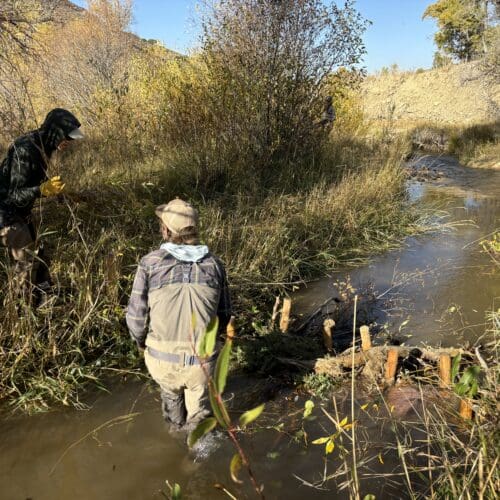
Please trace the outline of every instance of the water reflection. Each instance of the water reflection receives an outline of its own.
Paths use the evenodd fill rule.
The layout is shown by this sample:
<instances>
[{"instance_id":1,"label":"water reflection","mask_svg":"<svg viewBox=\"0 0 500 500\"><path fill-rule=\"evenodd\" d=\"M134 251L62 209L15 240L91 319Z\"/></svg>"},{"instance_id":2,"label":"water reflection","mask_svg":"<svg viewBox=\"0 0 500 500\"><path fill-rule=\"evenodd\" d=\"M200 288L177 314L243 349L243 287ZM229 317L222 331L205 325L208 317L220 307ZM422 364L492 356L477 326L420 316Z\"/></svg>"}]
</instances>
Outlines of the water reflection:
<instances>
[{"instance_id":1,"label":"water reflection","mask_svg":"<svg viewBox=\"0 0 500 500\"><path fill-rule=\"evenodd\" d=\"M408 238L403 248L376 258L368 266L350 270L335 270L329 277L309 285L297 295L297 306L303 310L309 308L311 303L319 304L334 292L334 280L343 280L348 273L353 284L363 289L370 282L384 298L378 321L387 322L388 330L397 332L404 321L409 320L404 329L404 336L409 343L416 344L423 342L434 344L453 345L465 341L473 342L484 330L485 315L500 299L500 281L494 271L490 258L482 249L480 241L497 229L500 210L500 173L493 171L474 170L462 167L448 157L436 159L425 157L415 163L429 163L443 172L444 177L432 182L411 182L409 186L410 198L424 209L439 210L441 222L445 225L440 231L418 237Z\"/></svg>"}]
</instances>

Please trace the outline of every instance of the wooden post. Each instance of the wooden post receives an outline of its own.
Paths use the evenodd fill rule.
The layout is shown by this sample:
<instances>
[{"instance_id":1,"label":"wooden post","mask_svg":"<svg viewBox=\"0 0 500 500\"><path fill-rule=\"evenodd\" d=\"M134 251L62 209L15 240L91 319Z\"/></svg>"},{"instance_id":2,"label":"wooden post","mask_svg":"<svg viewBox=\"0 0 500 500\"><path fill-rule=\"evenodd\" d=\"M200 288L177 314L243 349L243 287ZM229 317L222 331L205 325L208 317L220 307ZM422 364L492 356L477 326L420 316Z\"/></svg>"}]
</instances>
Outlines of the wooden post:
<instances>
[{"instance_id":1,"label":"wooden post","mask_svg":"<svg viewBox=\"0 0 500 500\"><path fill-rule=\"evenodd\" d=\"M332 319L326 319L323 323L323 337L325 348L326 348L329 353L333 350L332 331L335 325L335 321Z\"/></svg>"},{"instance_id":2,"label":"wooden post","mask_svg":"<svg viewBox=\"0 0 500 500\"><path fill-rule=\"evenodd\" d=\"M443 388L448 388L451 383L451 359L450 355L446 354L441 354L439 358L439 368L440 386Z\"/></svg>"},{"instance_id":3,"label":"wooden post","mask_svg":"<svg viewBox=\"0 0 500 500\"><path fill-rule=\"evenodd\" d=\"M368 351L372 347L370 334L368 326L365 325L360 327L361 341L362 352L363 351Z\"/></svg>"},{"instance_id":4,"label":"wooden post","mask_svg":"<svg viewBox=\"0 0 500 500\"><path fill-rule=\"evenodd\" d=\"M391 385L394 383L394 379L396 374L398 359L398 349L389 349L388 352L387 361L385 367L385 379L387 383Z\"/></svg>"},{"instance_id":5,"label":"wooden post","mask_svg":"<svg viewBox=\"0 0 500 500\"><path fill-rule=\"evenodd\" d=\"M226 332L228 339L229 339L233 340L236 335L235 321L235 317L233 316L231 316L228 324L226 328Z\"/></svg>"},{"instance_id":6,"label":"wooden post","mask_svg":"<svg viewBox=\"0 0 500 500\"><path fill-rule=\"evenodd\" d=\"M276 296L275 302L273 308L271 320L271 326L274 327L279 311L279 307L281 299L280 300L280 296Z\"/></svg>"},{"instance_id":7,"label":"wooden post","mask_svg":"<svg viewBox=\"0 0 500 500\"><path fill-rule=\"evenodd\" d=\"M471 420L472 418L473 411L472 406L470 400L466 399L462 399L460 402L460 410L459 408L460 415L463 419L467 420Z\"/></svg>"},{"instance_id":8,"label":"wooden post","mask_svg":"<svg viewBox=\"0 0 500 500\"><path fill-rule=\"evenodd\" d=\"M290 320L290 315L292 303L292 300L289 298L285 298L283 301L283 305L281 313L280 326L280 328L281 332L285 333L288 329L289 324Z\"/></svg>"}]
</instances>

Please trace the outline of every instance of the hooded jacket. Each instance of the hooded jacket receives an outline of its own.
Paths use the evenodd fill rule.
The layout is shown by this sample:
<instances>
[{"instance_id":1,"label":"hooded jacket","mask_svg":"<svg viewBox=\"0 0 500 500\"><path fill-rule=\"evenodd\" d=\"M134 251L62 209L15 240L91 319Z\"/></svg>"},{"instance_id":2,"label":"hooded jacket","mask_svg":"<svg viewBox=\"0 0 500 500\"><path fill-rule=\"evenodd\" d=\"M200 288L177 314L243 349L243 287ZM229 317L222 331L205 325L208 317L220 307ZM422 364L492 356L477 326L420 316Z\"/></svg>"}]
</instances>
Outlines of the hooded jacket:
<instances>
[{"instance_id":1,"label":"hooded jacket","mask_svg":"<svg viewBox=\"0 0 500 500\"><path fill-rule=\"evenodd\" d=\"M26 218L30 214L36 199L41 196L40 189L40 184L47 180L47 169L49 160L62 141L68 138L68 134L80 127L80 123L71 112L58 108L51 111L47 116L41 128L28 133L18 138L9 148L6 156L0 165L0 228L9 225L15 217Z\"/></svg>"}]
</instances>

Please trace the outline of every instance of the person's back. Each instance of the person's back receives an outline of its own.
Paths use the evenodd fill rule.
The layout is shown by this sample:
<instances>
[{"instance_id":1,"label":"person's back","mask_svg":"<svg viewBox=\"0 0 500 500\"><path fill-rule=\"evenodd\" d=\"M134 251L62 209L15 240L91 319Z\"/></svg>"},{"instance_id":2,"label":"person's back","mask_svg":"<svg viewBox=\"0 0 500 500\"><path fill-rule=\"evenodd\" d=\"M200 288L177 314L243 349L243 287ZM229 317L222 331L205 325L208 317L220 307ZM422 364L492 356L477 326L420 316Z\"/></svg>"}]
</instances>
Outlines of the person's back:
<instances>
[{"instance_id":1,"label":"person's back","mask_svg":"<svg viewBox=\"0 0 500 500\"><path fill-rule=\"evenodd\" d=\"M46 160L42 154L43 148L41 144L38 131L32 131L16 139L9 148L5 157L0 165L0 225L9 223L8 215L18 215L24 218L30 214L39 191L39 186L46 178ZM21 187L22 191L13 187Z\"/></svg>"},{"instance_id":2,"label":"person's back","mask_svg":"<svg viewBox=\"0 0 500 500\"><path fill-rule=\"evenodd\" d=\"M225 270L220 260L211 254L205 245L199 245L197 241L197 212L188 204L180 200L174 200L168 204L157 208L157 214L162 221L162 233L166 242L161 247L142 258L137 271L127 313L127 323L131 334L140 349L145 347L145 359L149 372L161 388L164 417L178 427L195 424L209 414L206 374L212 372L215 356L205 362L203 368L197 355L199 344L211 320L218 316L220 331L224 330L230 318L230 302Z\"/></svg>"},{"instance_id":3,"label":"person's back","mask_svg":"<svg viewBox=\"0 0 500 500\"><path fill-rule=\"evenodd\" d=\"M142 258L139 267L139 278L141 282L136 284L138 288L143 290L147 279L147 299L149 319L149 327L145 345L161 352L172 353L182 352L194 356L193 345L197 347L200 339L211 319L220 314L219 303L225 279L224 269L220 261L209 252L205 245L177 245L165 242L160 249L154 251ZM141 317L142 311L134 311L133 306L135 302L133 294L129 311L130 325L134 321L131 317ZM228 317L219 318L227 323Z\"/></svg>"},{"instance_id":4,"label":"person's back","mask_svg":"<svg viewBox=\"0 0 500 500\"><path fill-rule=\"evenodd\" d=\"M327 129L331 129L336 118L335 110L333 104L333 98L330 96L326 96L324 104L324 109L321 117L320 124L323 128Z\"/></svg>"}]
</instances>

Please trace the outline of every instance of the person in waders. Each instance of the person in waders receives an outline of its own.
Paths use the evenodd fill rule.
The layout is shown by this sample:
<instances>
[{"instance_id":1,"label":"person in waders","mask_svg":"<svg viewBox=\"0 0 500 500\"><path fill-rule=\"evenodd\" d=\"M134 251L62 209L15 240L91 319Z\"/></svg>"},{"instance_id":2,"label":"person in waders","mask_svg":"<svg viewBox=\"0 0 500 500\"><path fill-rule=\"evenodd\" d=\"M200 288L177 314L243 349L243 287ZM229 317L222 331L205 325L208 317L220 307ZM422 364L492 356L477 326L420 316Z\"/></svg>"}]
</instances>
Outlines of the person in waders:
<instances>
[{"instance_id":1,"label":"person in waders","mask_svg":"<svg viewBox=\"0 0 500 500\"><path fill-rule=\"evenodd\" d=\"M217 352L202 365L196 355L209 322L217 316L219 320L219 332L225 331L231 315L230 295L224 267L220 260L210 252L207 246L199 244L198 223L198 212L189 203L176 198L167 204L157 207L156 214L161 222L161 233L165 242L159 248L142 258L137 270L127 311L126 320L131 336L140 350L144 350L145 363L151 376L160 385L163 416L171 425L173 430L190 430L211 413L208 395L207 373L211 374L214 368Z\"/></svg>"},{"instance_id":2,"label":"person in waders","mask_svg":"<svg viewBox=\"0 0 500 500\"><path fill-rule=\"evenodd\" d=\"M37 305L45 304L52 291L52 283L49 270L49 262L37 233L31 212L35 202L40 197L49 197L59 195L64 189L65 185L59 176L48 178L47 172L50 160L55 151L65 149L69 142L84 138L80 130L81 124L71 112L58 108L50 111L41 127L20 137L10 146L4 159L0 165L0 246L6 247L15 264L14 271L14 285L17 293L30 300L33 297Z\"/></svg>"}]
</instances>

